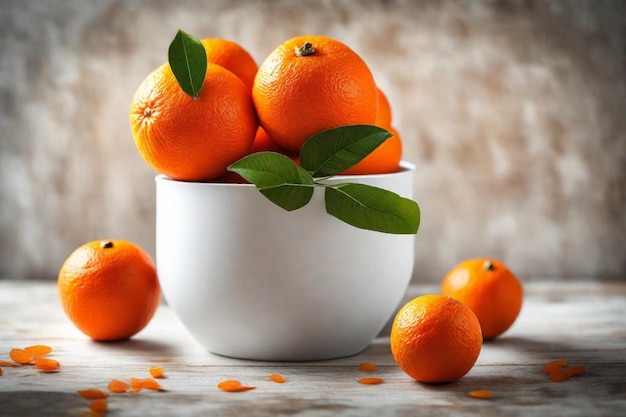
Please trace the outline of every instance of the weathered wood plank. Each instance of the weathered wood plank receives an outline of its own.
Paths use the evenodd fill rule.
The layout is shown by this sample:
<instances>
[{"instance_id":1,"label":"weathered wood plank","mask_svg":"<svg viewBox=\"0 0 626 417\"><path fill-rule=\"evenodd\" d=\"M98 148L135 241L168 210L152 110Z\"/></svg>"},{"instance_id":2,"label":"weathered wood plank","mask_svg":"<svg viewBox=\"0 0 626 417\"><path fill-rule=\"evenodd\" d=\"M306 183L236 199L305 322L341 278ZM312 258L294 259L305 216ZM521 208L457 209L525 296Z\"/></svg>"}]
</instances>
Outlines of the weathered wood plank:
<instances>
[{"instance_id":1,"label":"weathered wood plank","mask_svg":"<svg viewBox=\"0 0 626 417\"><path fill-rule=\"evenodd\" d=\"M134 339L119 343L95 343L86 338L69 323L59 305L54 284L0 281L0 359L7 359L10 348L42 343L54 347L52 356L63 364L60 373L43 374L29 367L3 368L4 375L0 377L0 416L53 416L81 415L89 403L77 395L75 390L94 387L104 389L111 378L147 377L149 366L156 364L165 368L167 377L160 381L167 391L114 395L109 398L109 415L138 416L166 415L197 416L262 416L295 415L303 416L426 415L500 416L515 415L620 416L626 408L626 283L538 283L527 286L525 303L518 321L503 337L485 344L476 365L466 377L452 384L427 385L414 382L395 365L386 337L380 337L365 351L356 356L329 361L298 363L253 362L226 358L206 353L190 336L166 306L161 306L150 325ZM552 383L541 371L543 364L555 358L566 358L573 364L587 365L587 373L561 383ZM223 393L215 385L223 379L238 379L257 388L244 393ZM468 397L467 392L476 389L494 390L493 400L479 400ZM364 376L378 376L386 380L382 385L368 386L357 384L357 379ZM437 291L435 287L417 286L410 289L406 298ZM365 373L358 370L358 364L367 360L378 365L377 372ZM288 379L284 385L267 380L270 373L280 373Z\"/></svg>"}]
</instances>

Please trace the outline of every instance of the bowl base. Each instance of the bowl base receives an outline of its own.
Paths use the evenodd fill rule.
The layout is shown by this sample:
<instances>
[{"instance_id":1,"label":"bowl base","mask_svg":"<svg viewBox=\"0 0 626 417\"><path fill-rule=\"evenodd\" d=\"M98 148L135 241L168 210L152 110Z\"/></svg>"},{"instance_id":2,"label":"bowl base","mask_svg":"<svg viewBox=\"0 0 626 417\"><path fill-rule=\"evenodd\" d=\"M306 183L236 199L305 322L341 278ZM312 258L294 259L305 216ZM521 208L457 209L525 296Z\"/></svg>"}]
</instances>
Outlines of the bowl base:
<instances>
[{"instance_id":1,"label":"bowl base","mask_svg":"<svg viewBox=\"0 0 626 417\"><path fill-rule=\"evenodd\" d=\"M233 359L253 361L264 362L306 362L332 360L350 357L360 354L370 346L370 343L357 349L344 352L339 352L335 351L331 352L324 352L314 353L310 352L307 354L300 355L297 353L290 353L271 355L256 354L252 355L237 355L222 353L211 350L209 350L209 353L222 357Z\"/></svg>"}]
</instances>

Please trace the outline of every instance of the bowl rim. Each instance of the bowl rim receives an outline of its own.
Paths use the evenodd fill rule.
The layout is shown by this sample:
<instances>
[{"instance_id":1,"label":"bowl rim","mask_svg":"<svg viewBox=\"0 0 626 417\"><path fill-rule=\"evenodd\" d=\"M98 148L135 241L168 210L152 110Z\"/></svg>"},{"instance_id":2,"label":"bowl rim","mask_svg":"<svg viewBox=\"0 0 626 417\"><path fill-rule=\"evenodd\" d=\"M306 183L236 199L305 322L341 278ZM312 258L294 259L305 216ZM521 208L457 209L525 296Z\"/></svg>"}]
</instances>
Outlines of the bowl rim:
<instances>
[{"instance_id":1,"label":"bowl rim","mask_svg":"<svg viewBox=\"0 0 626 417\"><path fill-rule=\"evenodd\" d=\"M332 177L333 181L338 180L344 180L352 178L367 179L379 178L383 177L394 176L399 174L403 174L407 172L411 172L416 170L416 164L403 160L399 164L400 170L391 173L373 174L338 175ZM194 181L176 180L169 177L164 174L158 174L154 177L156 182L162 181L191 184L198 184L216 186L227 186L250 187L255 187L254 184L248 183L217 182L213 180L205 181Z\"/></svg>"}]
</instances>

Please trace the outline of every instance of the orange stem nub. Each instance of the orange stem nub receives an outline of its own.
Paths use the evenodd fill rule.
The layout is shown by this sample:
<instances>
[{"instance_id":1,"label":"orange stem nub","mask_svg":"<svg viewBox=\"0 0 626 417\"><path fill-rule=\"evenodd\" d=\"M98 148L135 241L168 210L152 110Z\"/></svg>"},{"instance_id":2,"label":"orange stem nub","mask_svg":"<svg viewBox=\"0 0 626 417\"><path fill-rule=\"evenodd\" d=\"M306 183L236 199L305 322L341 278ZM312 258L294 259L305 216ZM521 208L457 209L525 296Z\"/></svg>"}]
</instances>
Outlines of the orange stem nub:
<instances>
[{"instance_id":1,"label":"orange stem nub","mask_svg":"<svg viewBox=\"0 0 626 417\"><path fill-rule=\"evenodd\" d=\"M302 57L312 55L315 51L312 44L309 42L305 42L302 46L298 47L295 48L295 55L299 57Z\"/></svg>"}]
</instances>

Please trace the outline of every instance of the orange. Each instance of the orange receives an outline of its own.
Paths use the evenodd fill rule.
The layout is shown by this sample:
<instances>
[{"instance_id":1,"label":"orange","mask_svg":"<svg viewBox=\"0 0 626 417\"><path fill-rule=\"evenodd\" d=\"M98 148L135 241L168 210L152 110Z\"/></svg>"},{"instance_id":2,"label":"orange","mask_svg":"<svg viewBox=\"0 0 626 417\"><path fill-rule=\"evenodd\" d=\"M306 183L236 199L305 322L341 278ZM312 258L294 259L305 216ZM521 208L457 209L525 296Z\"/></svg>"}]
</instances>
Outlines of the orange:
<instances>
[{"instance_id":1,"label":"orange","mask_svg":"<svg viewBox=\"0 0 626 417\"><path fill-rule=\"evenodd\" d=\"M110 341L128 339L144 328L152 318L160 302L160 292L155 265L150 256L142 249L131 242L113 239L88 242L76 249L65 261L58 274L58 290L62 306L65 312L78 329L93 339L101 341Z\"/></svg>"},{"instance_id":2,"label":"orange","mask_svg":"<svg viewBox=\"0 0 626 417\"><path fill-rule=\"evenodd\" d=\"M251 91L253 83L258 67L255 61L249 53L249 52L237 43L229 40L217 38L209 38L200 40L205 49L208 63L216 64L230 71L240 78L250 92Z\"/></svg>"},{"instance_id":3,"label":"orange","mask_svg":"<svg viewBox=\"0 0 626 417\"><path fill-rule=\"evenodd\" d=\"M388 128L392 126L392 116L391 107L387 97L379 88L377 88L378 104L376 119L374 124L379 127Z\"/></svg>"},{"instance_id":4,"label":"orange","mask_svg":"<svg viewBox=\"0 0 626 417\"><path fill-rule=\"evenodd\" d=\"M193 99L181 89L168 64L164 64L151 73L138 88L132 100L130 114L130 123L136 146L145 161L158 172L177 180L198 181L214 179L226 173L226 167L246 155L254 139L258 125L250 93L241 80L231 72L215 64L208 64L206 77L198 100Z\"/></svg>"},{"instance_id":5,"label":"orange","mask_svg":"<svg viewBox=\"0 0 626 417\"><path fill-rule=\"evenodd\" d=\"M259 126L254 140L248 153L249 154L266 151L275 152L283 154L289 157L298 163L298 155L291 153L277 144L267 133L263 128ZM222 183L238 183L242 184L249 183L245 179L235 172L229 172L215 179L213 182Z\"/></svg>"},{"instance_id":6,"label":"orange","mask_svg":"<svg viewBox=\"0 0 626 417\"><path fill-rule=\"evenodd\" d=\"M378 99L378 105L375 125L389 130L393 135L360 162L342 173L346 175L373 174L392 173L398 171L400 162L402 158L403 147L401 138L398 132L392 125L391 107L387 98L381 90L377 87Z\"/></svg>"},{"instance_id":7,"label":"orange","mask_svg":"<svg viewBox=\"0 0 626 417\"><path fill-rule=\"evenodd\" d=\"M276 152L288 155L292 155L293 154L283 148L274 141L267 133L262 127L259 127L252 145L250 149L250 153L253 153L265 151L269 151Z\"/></svg>"},{"instance_id":8,"label":"orange","mask_svg":"<svg viewBox=\"0 0 626 417\"><path fill-rule=\"evenodd\" d=\"M398 311L393 322L390 337L391 350L394 358L401 369L417 381L428 383L441 383L450 382L460 379L472 368L478 357L482 346L482 336L479 321L469 307L452 298L440 295L424 295L409 301Z\"/></svg>"},{"instance_id":9,"label":"orange","mask_svg":"<svg viewBox=\"0 0 626 417\"><path fill-rule=\"evenodd\" d=\"M390 126L385 128L391 132L393 136L384 141L380 146L355 165L342 172L343 175L374 174L392 173L398 171L400 162L402 158L402 141L398 133L395 128Z\"/></svg>"},{"instance_id":10,"label":"orange","mask_svg":"<svg viewBox=\"0 0 626 417\"><path fill-rule=\"evenodd\" d=\"M377 109L377 88L370 70L362 58L346 45L336 40L322 36L308 35L293 38L278 46L260 66L254 81L252 94L261 125L278 144L292 152L298 153L303 143L313 135L324 130L352 124L375 124Z\"/></svg>"},{"instance_id":11,"label":"orange","mask_svg":"<svg viewBox=\"0 0 626 417\"><path fill-rule=\"evenodd\" d=\"M444 277L441 288L442 294L452 297L466 304L474 311L481 325L484 339L489 339L497 337L509 328L516 319L521 309L523 298L523 291L521 283L513 273L502 263L493 259L478 258L464 261L455 267Z\"/></svg>"}]
</instances>

